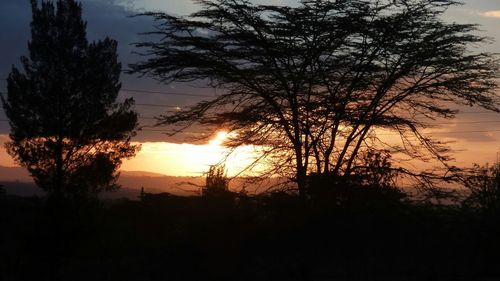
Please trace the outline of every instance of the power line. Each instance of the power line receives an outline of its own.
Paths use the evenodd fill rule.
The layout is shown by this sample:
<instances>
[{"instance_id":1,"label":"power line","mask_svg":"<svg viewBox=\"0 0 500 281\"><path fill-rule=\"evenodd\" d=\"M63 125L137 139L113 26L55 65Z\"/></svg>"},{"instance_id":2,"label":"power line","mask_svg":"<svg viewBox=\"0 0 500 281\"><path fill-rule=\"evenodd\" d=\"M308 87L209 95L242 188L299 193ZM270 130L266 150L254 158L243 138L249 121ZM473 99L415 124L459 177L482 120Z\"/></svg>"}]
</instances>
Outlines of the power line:
<instances>
[{"instance_id":1,"label":"power line","mask_svg":"<svg viewBox=\"0 0 500 281\"><path fill-rule=\"evenodd\" d=\"M176 108L180 108L180 106L168 104L156 104L140 103L135 103L137 104L133 104L137 106L152 107L163 107Z\"/></svg>"},{"instance_id":2,"label":"power line","mask_svg":"<svg viewBox=\"0 0 500 281\"><path fill-rule=\"evenodd\" d=\"M214 95L210 96L211 95L195 94L186 93L174 92L154 91L148 90L135 89L125 88L121 88L120 91L123 92L137 93L144 94L148 94L167 95L186 96L193 97L201 97L208 98L215 97ZM5 81L8 79L0 79L1 80Z\"/></svg>"},{"instance_id":3,"label":"power line","mask_svg":"<svg viewBox=\"0 0 500 281\"><path fill-rule=\"evenodd\" d=\"M456 122L440 123L435 125L447 125L466 124L474 124L493 123L500 123L500 120L488 120L484 121L460 121ZM138 119L156 120L159 118L152 116L139 116ZM0 122L7 122L10 120L4 119L0 119Z\"/></svg>"},{"instance_id":4,"label":"power line","mask_svg":"<svg viewBox=\"0 0 500 281\"><path fill-rule=\"evenodd\" d=\"M500 120L490 120L486 121L464 121L452 122L448 122L436 124L437 125L447 125L464 124L474 124L491 123L500 123Z\"/></svg>"},{"instance_id":5,"label":"power line","mask_svg":"<svg viewBox=\"0 0 500 281\"><path fill-rule=\"evenodd\" d=\"M155 129L147 128L143 128L137 131L141 132L139 131L154 132L168 133L172 133L187 134L206 134L211 132L206 132L184 131L169 130Z\"/></svg>"},{"instance_id":6,"label":"power line","mask_svg":"<svg viewBox=\"0 0 500 281\"><path fill-rule=\"evenodd\" d=\"M194 94L181 93L167 92L143 91L135 90L127 90L127 92L134 92L146 94L151 94L174 95L184 96L199 97L215 97L213 96L202 95ZM137 103L133 104L136 106L147 107L159 107L176 108L178 109L184 106L177 105L158 103L157 104L145 103ZM466 114L500 114L499 112L489 111L471 111L469 112L458 112L457 115ZM442 124L446 124L469 123L483 123L479 121L475 122L466 122L444 123L440 123ZM496 121L483 121L487 123L494 122L498 122ZM1 91L0 94L4 94ZM4 79L0 79L1 80L6 80Z\"/></svg>"},{"instance_id":7,"label":"power line","mask_svg":"<svg viewBox=\"0 0 500 281\"><path fill-rule=\"evenodd\" d=\"M157 118L156 117L144 116L139 116L138 119L144 119L153 120L157 120ZM9 120L7 119L0 119L0 122L9 122Z\"/></svg>"},{"instance_id":8,"label":"power line","mask_svg":"<svg viewBox=\"0 0 500 281\"><path fill-rule=\"evenodd\" d=\"M500 114L500 112L488 111L470 111L466 112L458 112L458 114Z\"/></svg>"},{"instance_id":9,"label":"power line","mask_svg":"<svg viewBox=\"0 0 500 281\"><path fill-rule=\"evenodd\" d=\"M429 135L436 134L452 134L471 133L481 133L496 132L500 132L500 128L499 130L480 130L462 131L452 131L440 132L436 132L422 133L423 135L425 134ZM394 134L376 134L379 136L400 136L400 134L392 133Z\"/></svg>"},{"instance_id":10,"label":"power line","mask_svg":"<svg viewBox=\"0 0 500 281\"><path fill-rule=\"evenodd\" d=\"M455 131L439 132L435 132L423 133L426 134L451 134L470 133L479 133L496 132L500 132L500 128L499 130L473 130ZM143 131L153 131L162 132L166 132L169 130L161 129L156 129L144 128ZM401 134L395 133L389 133L387 134L378 134L376 135L383 136L389 136L391 135L398 136ZM189 132L179 131L179 133L197 133L195 132Z\"/></svg>"},{"instance_id":11,"label":"power line","mask_svg":"<svg viewBox=\"0 0 500 281\"><path fill-rule=\"evenodd\" d=\"M471 130L469 131L456 131L438 132L434 132L424 133L429 135L434 134L447 134L478 133L479 133L500 132L500 130ZM168 130L161 129L143 128L138 131L160 132L168 132ZM399 136L400 134L393 133L391 134L378 134L376 135L383 136ZM203 133L201 132L179 131L179 133ZM155 119L157 118L151 117L139 117L139 119ZM0 119L0 122L8 122L8 120L4 119ZM494 121L496 122L500 122L500 121Z\"/></svg>"},{"instance_id":12,"label":"power line","mask_svg":"<svg viewBox=\"0 0 500 281\"><path fill-rule=\"evenodd\" d=\"M217 97L213 95L212 96L199 94L195 94L175 92L154 91L148 90L134 89L126 88L122 88L121 91L126 92L146 94L172 95L182 96L199 97L206 97L204 98ZM175 108L179 107L179 106L168 104L152 104L142 103L138 103L135 105L140 106L163 107L171 107ZM488 111L469 111L465 112L459 112L456 114L500 114L500 112ZM213 88L207 87L198 87L201 88L207 89L211 89ZM5 81L8 79L0 79Z\"/></svg>"},{"instance_id":13,"label":"power line","mask_svg":"<svg viewBox=\"0 0 500 281\"><path fill-rule=\"evenodd\" d=\"M186 93L172 92L152 91L146 90L130 89L122 88L121 91L126 92L139 93L146 94L150 94L169 95L187 96L194 97L203 97L207 98L214 97L216 96L211 96L199 94L192 94Z\"/></svg>"},{"instance_id":14,"label":"power line","mask_svg":"<svg viewBox=\"0 0 500 281\"><path fill-rule=\"evenodd\" d=\"M213 97L215 96L210 96L198 94L194 94L174 92L152 91L148 90L132 89L124 88L120 91L135 93L148 94L171 95L185 96L196 97L204 97L206 98ZM436 125L444 125L467 124L495 123L500 123L500 120L492 120L490 121L470 121L454 122L440 123ZM180 106L176 105L168 104L161 104L141 103L137 103L136 106L151 107L163 107L180 109ZM460 112L457 114L486 114L499 113L491 111L471 111L467 112ZM489 132L491 131L458 131L454 132L445 132L448 133L464 133ZM139 119L156 120L156 117L139 117ZM8 120L0 119L0 122L8 122ZM1 80L8 80L2 78ZM495 130L491 132L497 132Z\"/></svg>"},{"instance_id":15,"label":"power line","mask_svg":"<svg viewBox=\"0 0 500 281\"><path fill-rule=\"evenodd\" d=\"M143 117L139 116L138 119L151 120L157 120L157 118L155 117ZM9 120L5 119L0 119L0 122L9 122Z\"/></svg>"},{"instance_id":16,"label":"power line","mask_svg":"<svg viewBox=\"0 0 500 281\"><path fill-rule=\"evenodd\" d=\"M452 134L473 133L483 133L496 132L500 132L500 130L473 130L469 131L457 131L437 132L431 132L427 134ZM167 133L169 130L161 129L143 128L137 131L159 132L163 132ZM399 136L400 134L393 133L391 134L378 134L376 135L383 136ZM203 134L203 132L182 131L177 132L180 133L196 133ZM9 120L0 120L0 122L4 122Z\"/></svg>"}]
</instances>

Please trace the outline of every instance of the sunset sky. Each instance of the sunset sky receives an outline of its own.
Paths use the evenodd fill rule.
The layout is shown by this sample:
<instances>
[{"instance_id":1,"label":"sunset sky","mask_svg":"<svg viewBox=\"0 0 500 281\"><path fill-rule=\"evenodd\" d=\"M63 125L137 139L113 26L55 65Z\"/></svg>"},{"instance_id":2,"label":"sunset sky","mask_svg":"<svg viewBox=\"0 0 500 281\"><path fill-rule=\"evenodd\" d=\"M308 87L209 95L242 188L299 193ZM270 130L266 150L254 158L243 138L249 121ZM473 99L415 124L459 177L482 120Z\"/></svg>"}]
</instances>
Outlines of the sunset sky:
<instances>
[{"instance_id":1,"label":"sunset sky","mask_svg":"<svg viewBox=\"0 0 500 281\"><path fill-rule=\"evenodd\" d=\"M186 0L82 0L84 19L88 21L88 37L92 40L102 39L107 36L117 40L119 44L119 53L124 69L131 63L136 62L142 58L132 54L133 48L130 44L144 39L137 33L153 30L153 23L149 18L129 16L141 11L163 11L178 15L186 14L197 10L196 4ZM208 170L207 166L218 161L225 150L222 145L224 133L214 132L204 132L209 137L201 144L189 144L193 131L173 138L167 136L157 129L146 129L139 132L134 141L142 143L143 150L133 159L127 161L122 165L123 170L147 171L173 175L199 175ZM457 164L469 166L472 162L480 163L493 162L500 147L500 115L492 113L476 108L468 108L454 120L447 120L436 123L439 127L430 131L429 135L454 142L451 146L457 150L455 156ZM122 77L123 87L120 99L134 97L137 104L136 108L141 117L141 125L150 125L155 121L151 118L166 111L187 106L216 94L212 89L203 88L201 84L180 85L162 85L153 80L124 74ZM30 37L29 28L31 13L29 0L0 0L0 92L6 92L6 79L12 64L19 65L19 57L28 54L27 43ZM453 8L446 15L447 20L462 23L477 23L481 25L482 35L489 36L496 41L480 50L500 53L500 0L464 0L464 5ZM245 147L228 162L231 174L237 173L243 166L251 161L251 147ZM15 164L3 148L9 129L7 122L0 121L0 166L14 166ZM253 0L257 3L267 3L295 5L296 1L289 0L275 1ZM185 94L189 95L170 95L151 92L164 92ZM5 120L5 115L0 108L0 120Z\"/></svg>"}]
</instances>

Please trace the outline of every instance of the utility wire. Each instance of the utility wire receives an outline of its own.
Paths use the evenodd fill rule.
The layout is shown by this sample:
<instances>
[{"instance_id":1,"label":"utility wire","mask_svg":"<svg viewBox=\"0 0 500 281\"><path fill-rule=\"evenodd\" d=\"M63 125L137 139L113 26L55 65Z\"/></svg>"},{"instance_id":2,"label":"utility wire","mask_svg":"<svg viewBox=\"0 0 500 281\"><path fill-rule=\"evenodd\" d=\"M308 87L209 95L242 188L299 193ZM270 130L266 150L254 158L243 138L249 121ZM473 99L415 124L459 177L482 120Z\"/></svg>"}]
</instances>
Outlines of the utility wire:
<instances>
[{"instance_id":1,"label":"utility wire","mask_svg":"<svg viewBox=\"0 0 500 281\"><path fill-rule=\"evenodd\" d=\"M122 88L121 91L125 92L147 94L170 95L184 96L209 98L214 96L203 95L199 94L194 94L174 92L153 91L136 89ZM489 120L487 121L467 121L457 122L439 123L435 125L444 125L467 124L497 123L500 123L500 120ZM475 133L496 132L500 131L500 130L476 130L472 131L460 131L438 132L433 134L445 134L449 133L453 134L458 133ZM180 107L175 105L167 104L159 104L141 103L137 103L136 106L153 107L162 107L175 108L179 109ZM466 112L460 112L457 114L491 114L497 112L487 111L470 111ZM156 120L156 117L139 117L139 119L148 120ZM165 130L157 129L143 129L143 131L158 131L165 132ZM8 120L4 119L0 119L0 122L8 122ZM381 135L400 135L398 134L378 134ZM0 79L5 81L8 79Z\"/></svg>"},{"instance_id":2,"label":"utility wire","mask_svg":"<svg viewBox=\"0 0 500 281\"><path fill-rule=\"evenodd\" d=\"M120 91L121 92L137 93L142 94L148 94L167 95L185 96L194 97L202 97L207 98L216 97L213 95L193 94L188 93L172 92L157 91L145 90L135 89L125 88L121 88ZM5 81L8 79L0 79Z\"/></svg>"},{"instance_id":3,"label":"utility wire","mask_svg":"<svg viewBox=\"0 0 500 281\"><path fill-rule=\"evenodd\" d=\"M496 132L500 132L500 130L473 130L469 131L451 131L441 132L437 132L421 133L430 135L435 134L452 134L471 133L481 133ZM400 134L396 134L392 133L394 134L377 134L377 136L400 136Z\"/></svg>"},{"instance_id":4,"label":"utility wire","mask_svg":"<svg viewBox=\"0 0 500 281\"><path fill-rule=\"evenodd\" d=\"M137 106L152 107L161 107L176 108L180 108L180 106L167 104L156 104L140 103L136 103L133 105Z\"/></svg>"},{"instance_id":5,"label":"utility wire","mask_svg":"<svg viewBox=\"0 0 500 281\"><path fill-rule=\"evenodd\" d=\"M500 132L500 130L468 130L470 131L465 130L463 131L456 131L436 132L429 132L428 134L453 134L472 133L483 133L496 132ZM168 132L168 130L160 129L143 128L138 131L160 132ZM393 133L391 134L378 134L376 135L383 136L398 136L401 134L397 134ZM156 119L153 117L139 117L139 119ZM195 132L181 131L178 133L203 133L201 132ZM8 122L8 120L4 119L0 119L0 122ZM500 121L490 121L493 122L499 122L500 124Z\"/></svg>"},{"instance_id":6,"label":"utility wire","mask_svg":"<svg viewBox=\"0 0 500 281\"><path fill-rule=\"evenodd\" d=\"M155 117L140 117L139 115L138 119L151 120L157 120L157 118ZM9 120L5 119L0 119L0 122L9 122Z\"/></svg>"},{"instance_id":7,"label":"utility wire","mask_svg":"<svg viewBox=\"0 0 500 281\"><path fill-rule=\"evenodd\" d=\"M207 98L216 97L215 95L209 96L211 95L194 94L175 92L154 91L148 90L134 89L126 88L122 88L121 91L126 92L146 94L172 95L184 96L197 97L203 97ZM168 104L154 104L140 103L135 104L138 106L165 107L171 107L175 108L179 107L179 106ZM500 113L492 111L469 111L465 112L458 112L458 114L500 114ZM5 81L8 79L0 79ZM202 87L205 88L210 88L208 87Z\"/></svg>"},{"instance_id":8,"label":"utility wire","mask_svg":"<svg viewBox=\"0 0 500 281\"><path fill-rule=\"evenodd\" d=\"M456 122L445 123L433 124L436 125L447 125L466 124L474 124L493 123L500 123L500 120L489 120L485 121L468 121L460 122L462 121ZM151 120L158 120L158 118L153 116L139 116L138 119ZM0 119L0 122L7 122L10 120L4 119Z\"/></svg>"},{"instance_id":9,"label":"utility wire","mask_svg":"<svg viewBox=\"0 0 500 281\"><path fill-rule=\"evenodd\" d=\"M187 96L194 97L203 97L207 98L214 97L216 96L211 96L199 94L192 94L186 93L172 92L152 91L146 90L130 89L122 88L121 91L126 92L138 93L145 94L150 94L169 95Z\"/></svg>"}]
</instances>

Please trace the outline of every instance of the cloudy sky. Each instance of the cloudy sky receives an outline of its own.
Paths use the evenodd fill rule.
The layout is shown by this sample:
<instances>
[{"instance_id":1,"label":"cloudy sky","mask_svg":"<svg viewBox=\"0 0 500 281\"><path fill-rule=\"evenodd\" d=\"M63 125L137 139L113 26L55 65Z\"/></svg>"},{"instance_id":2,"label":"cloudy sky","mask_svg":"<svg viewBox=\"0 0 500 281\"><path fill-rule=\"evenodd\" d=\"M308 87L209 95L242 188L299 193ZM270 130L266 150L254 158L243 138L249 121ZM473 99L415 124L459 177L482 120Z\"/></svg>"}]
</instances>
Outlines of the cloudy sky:
<instances>
[{"instance_id":1,"label":"cloudy sky","mask_svg":"<svg viewBox=\"0 0 500 281\"><path fill-rule=\"evenodd\" d=\"M153 24L149 18L129 16L141 11L163 11L178 15L185 15L198 9L195 3L188 0L82 0L85 19L88 23L88 37L92 40L102 39L108 36L118 41L120 58L125 68L129 64L137 61L141 58L132 54L133 48L130 44L141 40L140 32L151 30ZM500 116L473 108L461 115L454 121L447 121L436 131L435 136L442 135L454 143L453 148L457 150L456 157L458 163L467 165L473 162L492 162L500 146ZM13 64L18 64L20 56L27 54L27 43L29 39L30 7L30 0L0 0L0 91L5 92L6 81L2 80L7 76ZM141 122L144 126L153 122L150 118L163 112L164 108L149 106L147 104L162 104L181 107L197 102L201 97L191 97L132 92L127 90L174 92L213 96L213 90L198 88L194 85L161 85L152 80L124 74L122 78L124 90L121 94L121 98L134 97L138 105L137 109L142 117ZM464 0L464 5L453 8L446 15L446 20L464 23L477 23L481 25L482 35L489 36L495 40L492 44L482 47L483 50L500 53L500 0ZM182 169L174 170L175 165L164 159L183 156L173 153L180 150L179 145L170 143L180 141L170 139L160 132L150 131L141 131L135 140L149 143L136 159L125 163L124 169L135 170L141 168L169 174L179 174ZM0 144L6 140L9 128L7 122L0 122ZM271 1L253 0L257 3L296 5L295 0L277 0ZM1 147L0 149L0 165L14 165ZM150 168L144 165L153 157L164 160L164 165L152 164ZM5 119L4 112L0 109L0 120ZM191 168L191 172L199 171L202 167ZM474 133L458 133L464 131L481 131ZM187 149L194 150L194 146Z\"/></svg>"}]
</instances>

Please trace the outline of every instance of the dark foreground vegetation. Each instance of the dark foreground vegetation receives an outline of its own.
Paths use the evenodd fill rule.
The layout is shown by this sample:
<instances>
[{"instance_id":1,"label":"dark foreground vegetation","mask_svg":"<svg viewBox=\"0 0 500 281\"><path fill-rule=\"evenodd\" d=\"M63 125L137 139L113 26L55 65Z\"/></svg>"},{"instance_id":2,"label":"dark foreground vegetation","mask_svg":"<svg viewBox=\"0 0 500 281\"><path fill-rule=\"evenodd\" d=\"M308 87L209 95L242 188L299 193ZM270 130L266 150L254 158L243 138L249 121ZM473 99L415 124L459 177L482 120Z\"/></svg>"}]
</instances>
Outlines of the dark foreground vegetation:
<instances>
[{"instance_id":1,"label":"dark foreground vegetation","mask_svg":"<svg viewBox=\"0 0 500 281\"><path fill-rule=\"evenodd\" d=\"M472 208L411 203L396 192L388 193L355 187L350 195L338 197L337 204L303 203L295 196L277 193L259 197L248 197L231 194L224 196L185 197L143 194L140 201L118 200L77 207L73 205L60 215L54 216L41 198L2 197L0 207L0 280L262 280L497 280L500 276L500 230L499 217L493 213L487 214Z\"/></svg>"}]
</instances>

